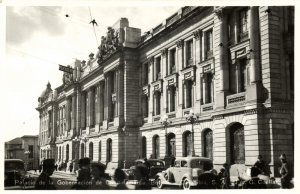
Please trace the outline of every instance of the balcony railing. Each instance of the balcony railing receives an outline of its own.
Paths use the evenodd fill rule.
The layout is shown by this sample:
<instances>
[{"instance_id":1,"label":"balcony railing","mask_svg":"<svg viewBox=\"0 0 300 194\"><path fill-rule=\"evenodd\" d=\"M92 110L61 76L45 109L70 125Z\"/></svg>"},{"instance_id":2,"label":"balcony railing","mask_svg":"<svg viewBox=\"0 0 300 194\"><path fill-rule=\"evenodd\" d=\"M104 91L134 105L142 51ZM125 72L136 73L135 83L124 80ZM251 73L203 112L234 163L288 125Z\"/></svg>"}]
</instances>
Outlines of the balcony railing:
<instances>
[{"instance_id":1,"label":"balcony railing","mask_svg":"<svg viewBox=\"0 0 300 194\"><path fill-rule=\"evenodd\" d=\"M228 96L227 97L227 104L229 105L233 104L242 103L246 100L245 92L236 94Z\"/></svg>"}]
</instances>

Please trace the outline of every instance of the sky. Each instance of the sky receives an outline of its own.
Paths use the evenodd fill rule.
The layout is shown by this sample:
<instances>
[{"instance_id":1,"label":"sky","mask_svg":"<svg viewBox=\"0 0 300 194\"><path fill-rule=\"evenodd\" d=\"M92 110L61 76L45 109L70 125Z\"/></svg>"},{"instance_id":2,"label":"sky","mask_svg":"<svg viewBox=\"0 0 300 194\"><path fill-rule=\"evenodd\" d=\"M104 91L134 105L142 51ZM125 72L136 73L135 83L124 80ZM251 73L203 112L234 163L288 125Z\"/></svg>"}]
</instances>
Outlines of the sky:
<instances>
[{"instance_id":1,"label":"sky","mask_svg":"<svg viewBox=\"0 0 300 194\"><path fill-rule=\"evenodd\" d=\"M124 17L128 18L129 22L129 26L139 28L144 32L156 26L169 16L176 12L181 7L177 6L165 6L147 7L139 6L123 7L94 5L89 7L87 6L74 7L60 6L6 6L6 22L5 31L6 35L5 44L5 65L0 65L0 76L1 90L6 92L1 97L1 116L0 129L5 132L2 138L5 141L25 135L37 135L39 131L39 115L37 110L35 110L38 104L38 98L45 88L49 80L53 89L62 84L62 72L58 70L58 64L65 65L71 64L76 58L80 60L87 60L89 53L97 53L97 38L100 42L100 37L106 33L107 27L113 25L119 18ZM91 17L99 24L96 28L96 38L91 23L90 25Z\"/></svg>"}]
</instances>

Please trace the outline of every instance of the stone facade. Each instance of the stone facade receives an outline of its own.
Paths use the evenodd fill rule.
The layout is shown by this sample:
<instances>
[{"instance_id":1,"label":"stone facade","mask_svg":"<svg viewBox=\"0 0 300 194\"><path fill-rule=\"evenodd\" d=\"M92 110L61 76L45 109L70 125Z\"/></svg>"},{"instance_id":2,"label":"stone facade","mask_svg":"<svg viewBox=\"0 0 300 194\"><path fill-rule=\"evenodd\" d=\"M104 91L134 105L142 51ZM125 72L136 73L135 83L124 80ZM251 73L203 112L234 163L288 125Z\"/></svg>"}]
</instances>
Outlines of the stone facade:
<instances>
[{"instance_id":1,"label":"stone facade","mask_svg":"<svg viewBox=\"0 0 300 194\"><path fill-rule=\"evenodd\" d=\"M173 155L177 157L193 154L212 158L216 169L220 168L224 162L231 164L232 174L254 164L258 155L262 155L269 165L273 175L277 175L273 168L279 165L279 155L284 152L292 163L294 156L294 53L293 49L294 39L294 7L263 7L183 7L159 25L142 35L140 29L130 27L127 18L121 18L113 27L108 29L107 37L103 37L96 57L92 54L87 62L76 60L72 68L73 72L71 80L52 91L50 83L39 99L39 108L41 122L40 135L41 149L49 152L45 157L54 157L59 161L73 161L85 156L104 163L111 162L121 166L130 166L134 160L140 157L148 157L163 158ZM194 116L195 122L187 122L188 115Z\"/></svg>"}]
</instances>

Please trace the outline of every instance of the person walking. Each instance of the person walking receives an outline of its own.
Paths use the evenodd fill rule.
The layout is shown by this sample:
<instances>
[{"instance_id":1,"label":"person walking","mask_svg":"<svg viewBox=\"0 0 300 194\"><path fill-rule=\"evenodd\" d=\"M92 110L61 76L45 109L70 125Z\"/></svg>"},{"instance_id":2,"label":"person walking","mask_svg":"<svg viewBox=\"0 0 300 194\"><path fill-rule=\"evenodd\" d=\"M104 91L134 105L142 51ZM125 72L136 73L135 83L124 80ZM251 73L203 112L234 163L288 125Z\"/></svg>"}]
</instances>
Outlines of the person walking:
<instances>
[{"instance_id":1,"label":"person walking","mask_svg":"<svg viewBox=\"0 0 300 194\"><path fill-rule=\"evenodd\" d=\"M55 167L54 163L55 163L54 159L45 159L42 166L43 168L42 172L37 179L35 185L35 189L38 190L56 190L56 188L54 184L52 179L50 177L53 173L55 169Z\"/></svg>"},{"instance_id":2,"label":"person walking","mask_svg":"<svg viewBox=\"0 0 300 194\"><path fill-rule=\"evenodd\" d=\"M128 190L128 187L127 187L125 182L126 176L124 171L119 168L118 167L115 171L114 178L117 184L116 188L114 189L119 190Z\"/></svg>"},{"instance_id":3,"label":"person walking","mask_svg":"<svg viewBox=\"0 0 300 194\"><path fill-rule=\"evenodd\" d=\"M285 154L281 154L280 159L281 163L281 167L279 168L279 172L281 176L281 188L285 188L283 189L289 188L290 182L290 176L291 178L290 174L291 174L288 169L288 166L286 156Z\"/></svg>"}]
</instances>

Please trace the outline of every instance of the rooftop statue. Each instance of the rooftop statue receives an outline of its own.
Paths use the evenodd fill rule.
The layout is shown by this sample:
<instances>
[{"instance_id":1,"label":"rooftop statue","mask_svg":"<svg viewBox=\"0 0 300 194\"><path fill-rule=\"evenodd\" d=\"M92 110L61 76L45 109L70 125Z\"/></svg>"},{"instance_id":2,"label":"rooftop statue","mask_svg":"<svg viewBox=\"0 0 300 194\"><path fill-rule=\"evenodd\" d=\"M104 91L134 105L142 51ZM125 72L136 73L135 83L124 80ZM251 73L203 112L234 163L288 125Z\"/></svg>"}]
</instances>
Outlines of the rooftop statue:
<instances>
[{"instance_id":1,"label":"rooftop statue","mask_svg":"<svg viewBox=\"0 0 300 194\"><path fill-rule=\"evenodd\" d=\"M113 53L118 49L119 45L119 32L116 32L112 27L108 27L108 29L106 37L102 36L101 38L101 42L99 47L98 48L99 51L98 51L97 55L98 63L106 57Z\"/></svg>"}]
</instances>

